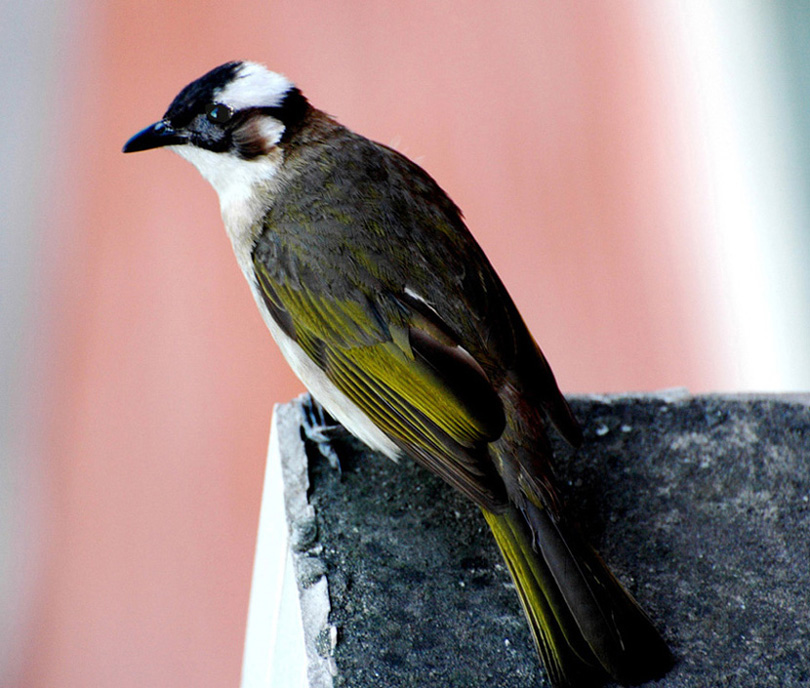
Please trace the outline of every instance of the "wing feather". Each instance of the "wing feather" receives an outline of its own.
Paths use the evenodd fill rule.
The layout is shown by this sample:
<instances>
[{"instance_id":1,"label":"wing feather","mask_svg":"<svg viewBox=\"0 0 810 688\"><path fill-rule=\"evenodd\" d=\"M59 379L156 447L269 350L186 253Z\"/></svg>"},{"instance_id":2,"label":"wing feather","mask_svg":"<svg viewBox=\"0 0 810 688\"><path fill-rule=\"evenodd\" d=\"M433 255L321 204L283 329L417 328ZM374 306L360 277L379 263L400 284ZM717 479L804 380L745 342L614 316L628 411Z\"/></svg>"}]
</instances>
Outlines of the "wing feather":
<instances>
[{"instance_id":1,"label":"wing feather","mask_svg":"<svg viewBox=\"0 0 810 688\"><path fill-rule=\"evenodd\" d=\"M418 341L417 351L407 348L401 336L394 337L380 319L372 297L358 289L353 300L339 299L283 284L274 279L260 261L254 260L258 281L272 317L289 333L335 385L402 449L483 506L497 510L504 502L506 493L487 452L487 444L501 435L505 421L501 403L495 391L485 385L481 368L462 357L454 357L449 343L431 340L431 334L410 329L409 341ZM407 324L408 312L403 308L402 322ZM480 394L470 397L471 381L473 390Z\"/></svg>"}]
</instances>

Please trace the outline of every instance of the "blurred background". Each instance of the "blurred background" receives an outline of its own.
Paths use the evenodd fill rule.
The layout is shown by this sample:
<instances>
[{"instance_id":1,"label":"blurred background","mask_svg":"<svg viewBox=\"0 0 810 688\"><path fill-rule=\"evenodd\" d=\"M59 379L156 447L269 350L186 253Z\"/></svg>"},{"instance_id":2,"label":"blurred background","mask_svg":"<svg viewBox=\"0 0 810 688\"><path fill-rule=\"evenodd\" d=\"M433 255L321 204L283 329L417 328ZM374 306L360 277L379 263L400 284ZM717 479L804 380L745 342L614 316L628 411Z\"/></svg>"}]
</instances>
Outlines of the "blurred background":
<instances>
[{"instance_id":1,"label":"blurred background","mask_svg":"<svg viewBox=\"0 0 810 688\"><path fill-rule=\"evenodd\" d=\"M810 390L810 195L810 61L810 4L799 0L662 0L615 3L515 0L510 3L280 0L244 1L3 0L0 6L2 121L0 128L0 302L0 685L15 687L237 686L271 407L302 392L267 334L233 257L219 217L216 195L189 164L164 151L123 157L120 147L131 134L160 117L179 88L221 62L242 58L263 62L294 79L313 103L369 137L394 146L426 168L464 210L468 223L499 271L567 392L624 392L683 386L694 392Z\"/></svg>"}]
</instances>

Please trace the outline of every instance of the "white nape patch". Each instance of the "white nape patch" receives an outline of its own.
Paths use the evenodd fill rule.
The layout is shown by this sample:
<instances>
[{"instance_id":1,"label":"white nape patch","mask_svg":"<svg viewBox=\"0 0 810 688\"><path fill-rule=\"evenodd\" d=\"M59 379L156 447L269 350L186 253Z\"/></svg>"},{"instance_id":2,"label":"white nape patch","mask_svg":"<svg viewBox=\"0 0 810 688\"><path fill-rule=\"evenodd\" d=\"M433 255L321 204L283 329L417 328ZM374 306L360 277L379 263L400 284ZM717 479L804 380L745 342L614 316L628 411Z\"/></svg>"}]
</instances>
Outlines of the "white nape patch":
<instances>
[{"instance_id":1,"label":"white nape patch","mask_svg":"<svg viewBox=\"0 0 810 688\"><path fill-rule=\"evenodd\" d=\"M262 65L251 62L244 62L233 80L220 90L216 95L216 100L229 106L235 111L252 107L276 107L281 104L287 92L295 85L282 75L271 71Z\"/></svg>"},{"instance_id":2,"label":"white nape patch","mask_svg":"<svg viewBox=\"0 0 810 688\"><path fill-rule=\"evenodd\" d=\"M167 147L193 164L217 192L224 224L239 265L250 282L253 278L252 249L259 226L259 221L272 202L276 175L281 164L281 154L277 152L251 160L244 160L226 153L217 153L191 145L181 145ZM274 122L283 132L283 127L275 120L268 117L267 121Z\"/></svg>"},{"instance_id":3,"label":"white nape patch","mask_svg":"<svg viewBox=\"0 0 810 688\"><path fill-rule=\"evenodd\" d=\"M371 448L396 461L402 456L402 452L392 440L370 420L366 414L342 392L334 384L297 343L284 332L273 319L266 306L255 279L249 279L255 300L272 335L293 371L321 405L351 433Z\"/></svg>"}]
</instances>

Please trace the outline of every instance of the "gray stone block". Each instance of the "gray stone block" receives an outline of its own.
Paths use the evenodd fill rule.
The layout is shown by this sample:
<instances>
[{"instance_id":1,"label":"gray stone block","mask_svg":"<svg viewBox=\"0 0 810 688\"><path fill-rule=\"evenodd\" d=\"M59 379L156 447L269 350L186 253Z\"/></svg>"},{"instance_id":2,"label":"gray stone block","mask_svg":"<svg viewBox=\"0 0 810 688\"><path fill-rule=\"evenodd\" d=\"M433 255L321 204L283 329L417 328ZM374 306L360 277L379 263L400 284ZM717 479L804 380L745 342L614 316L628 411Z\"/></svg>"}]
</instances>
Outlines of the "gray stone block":
<instances>
[{"instance_id":1,"label":"gray stone block","mask_svg":"<svg viewBox=\"0 0 810 688\"><path fill-rule=\"evenodd\" d=\"M557 442L556 470L567 501L589 540L655 621L678 659L673 671L655 685L661 688L809 686L810 680L810 407L808 397L691 397L682 392L654 396L573 398L573 407L585 430L585 442L576 454ZM495 545L477 509L412 461L396 464L372 452L340 430L331 443L340 457L341 471L331 468L312 441L301 451L301 400L281 407L279 429L285 474L307 475L308 481L284 485L314 507L314 521L290 523L302 587L325 574L331 607L328 627L311 629L307 636L321 639L311 651L337 669L333 685L369 688L490 686L496 688L547 686L514 590Z\"/></svg>"}]
</instances>

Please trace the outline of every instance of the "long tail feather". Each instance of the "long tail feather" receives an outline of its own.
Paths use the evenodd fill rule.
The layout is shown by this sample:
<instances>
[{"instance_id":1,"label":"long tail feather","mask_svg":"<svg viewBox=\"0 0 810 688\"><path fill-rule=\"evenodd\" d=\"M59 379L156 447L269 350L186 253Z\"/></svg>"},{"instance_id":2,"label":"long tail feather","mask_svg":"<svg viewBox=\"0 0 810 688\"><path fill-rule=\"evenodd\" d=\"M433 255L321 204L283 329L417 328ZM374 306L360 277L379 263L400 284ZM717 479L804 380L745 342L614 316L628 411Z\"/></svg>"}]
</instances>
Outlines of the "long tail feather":
<instances>
[{"instance_id":1,"label":"long tail feather","mask_svg":"<svg viewBox=\"0 0 810 688\"><path fill-rule=\"evenodd\" d=\"M598 685L609 677L623 684L633 685L662 676L672 665L672 657L666 645L646 615L610 572L596 553L574 530L561 524L543 509L529 503L524 512L512 507L504 513L483 512L510 571L532 631L536 647L554 686L560 688Z\"/></svg>"}]
</instances>

